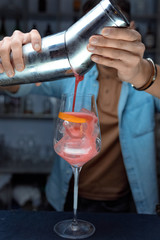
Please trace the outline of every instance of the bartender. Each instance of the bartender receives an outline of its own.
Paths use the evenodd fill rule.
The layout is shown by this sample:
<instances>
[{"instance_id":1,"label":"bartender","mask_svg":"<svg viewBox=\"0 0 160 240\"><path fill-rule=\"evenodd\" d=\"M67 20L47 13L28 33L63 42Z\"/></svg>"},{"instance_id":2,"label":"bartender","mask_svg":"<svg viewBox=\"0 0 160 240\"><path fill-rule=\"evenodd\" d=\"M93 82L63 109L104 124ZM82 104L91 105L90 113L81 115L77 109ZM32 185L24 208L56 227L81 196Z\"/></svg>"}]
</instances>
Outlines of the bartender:
<instances>
[{"instance_id":1,"label":"bartender","mask_svg":"<svg viewBox=\"0 0 160 240\"><path fill-rule=\"evenodd\" d=\"M121 212L155 213L155 208L158 201L158 182L157 184L154 126L155 126L154 117L156 111L160 112L160 67L155 64L152 59L144 59L144 55L145 47L141 40L141 36L134 28L134 22L130 20L130 28L104 28L101 34L90 37L87 49L92 53L91 60L97 64L85 75L84 79L79 85L78 91L85 95L87 92L96 96L101 130L102 146L100 154L89 162L84 165L80 174L79 185L79 209L84 211ZM64 209L71 210L72 206L71 201L73 195L72 176L72 172L70 166L62 159L57 157L47 184L46 189L47 198L53 209L60 211ZM35 29L30 32L25 34L19 31L15 31L11 37L4 38L0 43L0 54L2 61L0 65L0 72L5 72L11 78L14 74L14 68L10 60L10 52L12 52L14 65L17 71L23 71L24 65L22 54L22 45L31 42L35 51L41 51L41 39L39 34ZM13 96L21 96L32 93L44 94L48 96L60 97L62 93L69 93L73 92L74 86L74 78L59 81L49 82L44 82L38 88L35 84L7 87L8 92ZM117 0L118 4L125 15L130 19L130 3L126 0ZM90 0L84 6L84 10L87 11L96 5L100 1Z\"/></svg>"}]
</instances>

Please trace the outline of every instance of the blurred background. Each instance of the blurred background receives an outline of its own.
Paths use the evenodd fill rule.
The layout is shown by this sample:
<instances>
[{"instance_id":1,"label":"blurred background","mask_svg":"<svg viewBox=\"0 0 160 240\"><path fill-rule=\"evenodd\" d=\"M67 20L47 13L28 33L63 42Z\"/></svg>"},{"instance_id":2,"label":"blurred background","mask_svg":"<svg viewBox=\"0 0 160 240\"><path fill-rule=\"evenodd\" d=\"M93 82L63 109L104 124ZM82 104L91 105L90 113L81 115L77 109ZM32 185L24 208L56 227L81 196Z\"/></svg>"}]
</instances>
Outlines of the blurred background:
<instances>
[{"instance_id":1,"label":"blurred background","mask_svg":"<svg viewBox=\"0 0 160 240\"><path fill-rule=\"evenodd\" d=\"M59 102L57 98L50 98L31 95L20 99L9 97L0 91L0 209L22 208L26 209L43 210L47 209L48 204L45 195L45 185L49 174L52 168L56 155L53 150L52 146L55 123L57 115ZM40 33L42 37L65 30L82 16L82 6L85 0L0 0L0 40L6 35L10 36L16 28L17 29L26 32L30 31L32 28L36 28ZM151 57L156 63L160 63L160 0L131 0L132 18L136 23L136 28L142 35L142 39L146 46L146 50L145 57ZM160 117L157 113L156 120L157 124L156 129L157 157L158 175L160 172Z\"/></svg>"}]
</instances>

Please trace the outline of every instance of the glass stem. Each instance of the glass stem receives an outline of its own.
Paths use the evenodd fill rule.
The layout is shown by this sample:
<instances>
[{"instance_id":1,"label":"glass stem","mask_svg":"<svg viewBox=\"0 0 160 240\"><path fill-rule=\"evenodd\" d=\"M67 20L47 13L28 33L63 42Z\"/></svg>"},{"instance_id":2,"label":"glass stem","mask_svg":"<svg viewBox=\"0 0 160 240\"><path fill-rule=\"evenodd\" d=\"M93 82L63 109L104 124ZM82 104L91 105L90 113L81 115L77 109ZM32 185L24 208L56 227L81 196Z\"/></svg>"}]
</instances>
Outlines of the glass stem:
<instances>
[{"instance_id":1,"label":"glass stem","mask_svg":"<svg viewBox=\"0 0 160 240\"><path fill-rule=\"evenodd\" d=\"M73 172L74 176L74 194L73 209L74 213L73 220L73 224L76 225L77 225L77 214L78 198L78 187L79 173L81 169L82 168L76 167L72 167Z\"/></svg>"}]
</instances>

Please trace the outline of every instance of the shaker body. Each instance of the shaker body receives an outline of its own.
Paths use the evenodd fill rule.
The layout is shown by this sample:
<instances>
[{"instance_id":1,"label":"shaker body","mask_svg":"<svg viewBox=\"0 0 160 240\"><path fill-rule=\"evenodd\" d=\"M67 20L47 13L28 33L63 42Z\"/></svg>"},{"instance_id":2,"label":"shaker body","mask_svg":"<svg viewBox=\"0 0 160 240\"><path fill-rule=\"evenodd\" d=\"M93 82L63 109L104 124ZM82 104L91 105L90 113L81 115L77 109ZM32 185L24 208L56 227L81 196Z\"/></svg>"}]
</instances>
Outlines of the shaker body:
<instances>
[{"instance_id":1,"label":"shaker body","mask_svg":"<svg viewBox=\"0 0 160 240\"><path fill-rule=\"evenodd\" d=\"M73 71L72 73L71 68L68 59L64 40L65 32L60 32L60 33L53 35L45 37L42 40L42 51L40 52L36 52L32 47L31 43L27 44L23 46L23 56L25 64L25 68L23 72L19 72L15 70L15 76L11 78L8 77L5 73L1 74L0 75L0 85L3 86L19 84L32 83L55 80L60 79L66 77L74 76Z\"/></svg>"}]
</instances>

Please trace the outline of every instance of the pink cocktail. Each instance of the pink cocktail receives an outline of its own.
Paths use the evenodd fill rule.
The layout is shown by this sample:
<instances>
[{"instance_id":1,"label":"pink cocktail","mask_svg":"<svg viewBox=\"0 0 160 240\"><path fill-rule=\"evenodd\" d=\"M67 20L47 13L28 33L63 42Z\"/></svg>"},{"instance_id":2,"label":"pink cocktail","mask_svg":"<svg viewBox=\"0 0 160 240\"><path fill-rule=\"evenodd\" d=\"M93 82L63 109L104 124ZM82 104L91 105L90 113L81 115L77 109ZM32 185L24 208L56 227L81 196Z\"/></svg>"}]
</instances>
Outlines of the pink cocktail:
<instances>
[{"instance_id":1,"label":"pink cocktail","mask_svg":"<svg viewBox=\"0 0 160 240\"><path fill-rule=\"evenodd\" d=\"M85 163L93 158L98 152L97 153L96 139L98 134L97 123L98 119L95 114L88 111L83 110L83 112L65 112L64 115L70 116L70 121L64 120L63 125L64 129L62 130L64 131L62 139L54 145L54 148L57 154L61 156L64 159L70 164L73 166L78 167L82 167ZM75 119L79 119L79 122L75 122L74 123ZM81 120L85 120L82 123Z\"/></svg>"}]
</instances>

